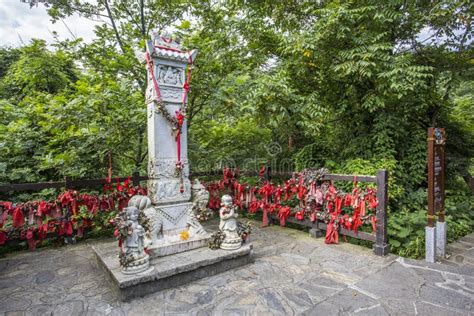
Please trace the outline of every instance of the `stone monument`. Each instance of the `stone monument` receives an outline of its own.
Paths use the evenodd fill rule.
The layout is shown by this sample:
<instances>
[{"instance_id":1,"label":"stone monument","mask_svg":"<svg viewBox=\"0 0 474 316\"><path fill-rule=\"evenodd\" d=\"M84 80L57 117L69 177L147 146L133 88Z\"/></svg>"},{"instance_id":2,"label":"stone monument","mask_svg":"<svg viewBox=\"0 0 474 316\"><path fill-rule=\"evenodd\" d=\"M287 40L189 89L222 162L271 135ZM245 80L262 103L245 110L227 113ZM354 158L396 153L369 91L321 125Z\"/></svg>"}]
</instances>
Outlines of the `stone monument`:
<instances>
[{"instance_id":1,"label":"stone monument","mask_svg":"<svg viewBox=\"0 0 474 316\"><path fill-rule=\"evenodd\" d=\"M127 300L188 282L235 268L253 261L252 244L235 245L229 250L212 250L207 247L210 236L199 222L198 218L207 218L208 210L209 193L197 179L192 186L189 177L189 163L187 157L187 140L186 107L191 70L197 51L184 52L174 40L165 37L155 35L147 42L144 57L148 76L146 93L148 136L148 192L146 197L138 195L131 198L127 208L134 219L137 212L138 220L133 222L135 235L125 232L120 236L130 242L128 251L130 260L125 268L117 253L116 245L104 244L93 246L99 264L109 275L120 299ZM144 270L148 262L148 256L131 255L141 253L142 245L146 245L145 253L149 254L149 269ZM241 235L248 236L249 230L241 229ZM229 224L227 228L236 228ZM230 223L234 218L229 218Z\"/></svg>"},{"instance_id":2,"label":"stone monument","mask_svg":"<svg viewBox=\"0 0 474 316\"><path fill-rule=\"evenodd\" d=\"M146 92L148 136L148 194L151 204L145 212L147 217L153 222L152 242L148 249L152 257L168 255L205 246L209 237L204 229L188 229L201 226L192 215L191 186L189 178L189 163L187 157L187 126L185 116L190 74L190 68L197 54L196 49L189 52L182 51L177 43L171 39L155 35L152 40L147 42L145 57L148 76L148 84Z\"/></svg>"}]
</instances>

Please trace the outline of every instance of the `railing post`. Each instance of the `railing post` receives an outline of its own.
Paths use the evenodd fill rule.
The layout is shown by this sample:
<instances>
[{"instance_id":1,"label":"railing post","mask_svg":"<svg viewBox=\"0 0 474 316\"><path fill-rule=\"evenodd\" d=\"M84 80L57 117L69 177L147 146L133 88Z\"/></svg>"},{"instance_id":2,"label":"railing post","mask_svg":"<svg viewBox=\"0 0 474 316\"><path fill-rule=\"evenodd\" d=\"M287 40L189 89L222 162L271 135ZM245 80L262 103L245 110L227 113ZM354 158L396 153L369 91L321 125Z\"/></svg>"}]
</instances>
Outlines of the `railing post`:
<instances>
[{"instance_id":1,"label":"railing post","mask_svg":"<svg viewBox=\"0 0 474 316\"><path fill-rule=\"evenodd\" d=\"M134 171L132 175L132 180L134 188L135 187L140 185L139 171Z\"/></svg>"},{"instance_id":2,"label":"railing post","mask_svg":"<svg viewBox=\"0 0 474 316\"><path fill-rule=\"evenodd\" d=\"M66 177L68 176L64 177L65 189L65 190L69 190L74 188L74 184L70 177Z\"/></svg>"},{"instance_id":3,"label":"railing post","mask_svg":"<svg viewBox=\"0 0 474 316\"><path fill-rule=\"evenodd\" d=\"M388 171L384 169L377 171L376 179L377 189L377 196L378 204L376 210L376 242L374 245L374 252L376 255L383 256L388 254L390 250L389 244L387 242L387 220L388 180Z\"/></svg>"},{"instance_id":4,"label":"railing post","mask_svg":"<svg viewBox=\"0 0 474 316\"><path fill-rule=\"evenodd\" d=\"M264 177L265 181L271 181L271 165L270 167L267 163L265 170L265 172Z\"/></svg>"}]
</instances>

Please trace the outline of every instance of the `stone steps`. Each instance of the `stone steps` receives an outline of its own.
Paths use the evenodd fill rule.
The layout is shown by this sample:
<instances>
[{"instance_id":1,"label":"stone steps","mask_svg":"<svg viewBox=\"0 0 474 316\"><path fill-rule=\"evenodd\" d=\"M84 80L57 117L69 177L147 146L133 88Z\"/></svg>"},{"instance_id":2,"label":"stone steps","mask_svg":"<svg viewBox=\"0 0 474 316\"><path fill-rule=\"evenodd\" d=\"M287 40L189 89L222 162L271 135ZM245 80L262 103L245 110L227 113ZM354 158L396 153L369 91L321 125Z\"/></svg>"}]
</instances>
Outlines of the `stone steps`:
<instances>
[{"instance_id":1,"label":"stone steps","mask_svg":"<svg viewBox=\"0 0 474 316\"><path fill-rule=\"evenodd\" d=\"M474 232L468 235L461 238L457 241L447 245L447 258L443 259L442 262L447 263L453 263L459 266L463 266L470 267L474 268Z\"/></svg>"}]
</instances>

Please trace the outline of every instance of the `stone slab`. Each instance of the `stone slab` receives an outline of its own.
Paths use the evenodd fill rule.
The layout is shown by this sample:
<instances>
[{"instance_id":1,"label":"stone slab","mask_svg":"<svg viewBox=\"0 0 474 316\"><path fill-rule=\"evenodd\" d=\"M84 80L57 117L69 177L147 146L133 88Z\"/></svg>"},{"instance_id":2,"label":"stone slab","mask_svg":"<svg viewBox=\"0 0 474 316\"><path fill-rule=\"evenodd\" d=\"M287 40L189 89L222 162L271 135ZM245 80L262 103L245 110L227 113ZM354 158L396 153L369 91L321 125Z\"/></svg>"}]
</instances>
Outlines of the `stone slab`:
<instances>
[{"instance_id":1,"label":"stone slab","mask_svg":"<svg viewBox=\"0 0 474 316\"><path fill-rule=\"evenodd\" d=\"M209 236L195 236L195 237L188 239L190 240L168 243L165 242L161 244L155 245L149 248L151 257L159 257L166 256L183 252L207 246L209 240Z\"/></svg>"},{"instance_id":2,"label":"stone slab","mask_svg":"<svg viewBox=\"0 0 474 316\"><path fill-rule=\"evenodd\" d=\"M250 244L245 244L239 249L232 251L219 250L214 250L204 247L164 257L153 258L150 262L150 269L144 272L132 275L122 274L118 259L116 243L96 245L92 247L97 259L99 265L108 275L112 286L119 300L126 301L152 293L185 284L198 279L214 275L253 262L253 246Z\"/></svg>"}]
</instances>

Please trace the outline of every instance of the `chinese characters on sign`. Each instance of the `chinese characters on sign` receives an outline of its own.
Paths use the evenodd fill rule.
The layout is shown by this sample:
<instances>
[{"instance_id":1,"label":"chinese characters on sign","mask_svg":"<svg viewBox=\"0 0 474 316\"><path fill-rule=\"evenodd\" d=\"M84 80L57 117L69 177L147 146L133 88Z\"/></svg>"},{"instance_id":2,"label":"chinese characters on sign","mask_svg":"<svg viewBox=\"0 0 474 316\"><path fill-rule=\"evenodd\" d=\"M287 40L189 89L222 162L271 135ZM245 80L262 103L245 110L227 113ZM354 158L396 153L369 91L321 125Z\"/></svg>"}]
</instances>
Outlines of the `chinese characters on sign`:
<instances>
[{"instance_id":1,"label":"chinese characters on sign","mask_svg":"<svg viewBox=\"0 0 474 316\"><path fill-rule=\"evenodd\" d=\"M428 131L428 226L433 227L435 214L438 214L438 222L444 222L444 204L445 190L444 186L445 150L446 137L444 128L429 128Z\"/></svg>"}]
</instances>

